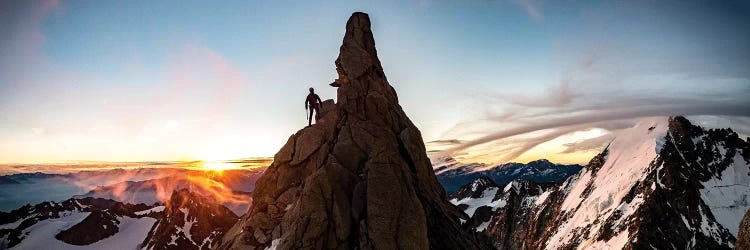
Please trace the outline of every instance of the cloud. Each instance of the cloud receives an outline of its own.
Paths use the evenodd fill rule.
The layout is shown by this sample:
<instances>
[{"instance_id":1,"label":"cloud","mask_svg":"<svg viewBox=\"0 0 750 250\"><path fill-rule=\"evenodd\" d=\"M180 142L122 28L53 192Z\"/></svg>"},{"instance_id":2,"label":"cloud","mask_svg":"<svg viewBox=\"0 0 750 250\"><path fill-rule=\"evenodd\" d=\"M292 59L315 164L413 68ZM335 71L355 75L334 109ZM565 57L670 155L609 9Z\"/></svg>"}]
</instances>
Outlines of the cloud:
<instances>
[{"instance_id":1,"label":"cloud","mask_svg":"<svg viewBox=\"0 0 750 250\"><path fill-rule=\"evenodd\" d=\"M538 136L532 138L524 139L517 143L512 145L514 147L506 151L505 151L502 157L497 160L500 162L507 162L517 158L528 151L537 146L541 144L559 137L579 130L584 129L579 126L573 126L554 130L551 132Z\"/></svg>"},{"instance_id":2,"label":"cloud","mask_svg":"<svg viewBox=\"0 0 750 250\"><path fill-rule=\"evenodd\" d=\"M426 143L433 145L441 146L450 145L456 145L461 143L461 141L456 139L449 139L447 140L436 140L428 142Z\"/></svg>"},{"instance_id":3,"label":"cloud","mask_svg":"<svg viewBox=\"0 0 750 250\"><path fill-rule=\"evenodd\" d=\"M646 56L624 50L588 50L571 69L563 72L557 83L551 85L540 95L524 93L497 93L485 99L484 108L488 110L485 116L461 122L445 134L461 139L462 144L446 149L444 153L458 155L484 155L502 162L513 160L533 148L548 141L569 133L595 128L611 131L606 135L564 144L559 151L549 154L573 154L596 150L612 138L614 132L633 124L635 120L645 117L682 115L697 117L726 117L722 125L734 127L742 134L750 128L750 100L745 93L750 93L750 79L742 72L729 73L723 70L715 71L705 68L699 73L687 65L709 65L718 59L713 57L672 61L665 66L665 59L673 57L656 55ZM507 139L524 136L514 142ZM496 146L489 150L483 144ZM476 131L484 131L478 137Z\"/></svg>"},{"instance_id":4,"label":"cloud","mask_svg":"<svg viewBox=\"0 0 750 250\"><path fill-rule=\"evenodd\" d=\"M536 0L511 0L513 3L519 5L529 16L532 20L537 21L541 21L543 17L539 6Z\"/></svg>"},{"instance_id":5,"label":"cloud","mask_svg":"<svg viewBox=\"0 0 750 250\"><path fill-rule=\"evenodd\" d=\"M27 1L0 1L0 56L0 75L4 76L3 82L0 82L0 93L8 93L13 87L17 87L22 78L33 70L38 68L44 58L41 52L46 38L41 29L42 23L47 19L49 15L59 7L59 2L55 0Z\"/></svg>"},{"instance_id":6,"label":"cloud","mask_svg":"<svg viewBox=\"0 0 750 250\"><path fill-rule=\"evenodd\" d=\"M613 133L608 133L610 134L605 134L601 136L596 137L574 142L564 144L565 149L559 153L566 154L580 152L593 151L597 151L597 153L601 150L603 145L611 141L615 137Z\"/></svg>"},{"instance_id":7,"label":"cloud","mask_svg":"<svg viewBox=\"0 0 750 250\"><path fill-rule=\"evenodd\" d=\"M510 3L516 5L522 9L532 20L538 22L543 19L543 14L541 10L540 4L535 0L505 0L499 1L495 0L491 0L486 2L491 4L500 3ZM429 0L417 0L417 4L422 8L426 8L432 6L434 2L439 2L441 1ZM448 0L444 2L449 2Z\"/></svg>"},{"instance_id":8,"label":"cloud","mask_svg":"<svg viewBox=\"0 0 750 250\"><path fill-rule=\"evenodd\" d=\"M590 16L581 16L581 23L573 33L560 35L560 76L555 82L535 83L547 87L545 91L538 93L518 93L506 88L500 93L479 95L482 99L479 109L487 110L485 115L462 121L444 134L448 138L460 139L462 143L444 151L450 154L466 156L479 155L502 161L511 161L536 147L567 133L599 128L609 132L594 137L564 142L546 155L579 154L596 150L613 138L621 130L643 117L685 115L694 122L706 127L730 127L741 134L747 135L750 127L750 74L746 69L750 67L750 55L747 51L749 32L744 27L748 18L735 9L728 10L723 7L699 5L676 5L672 3L625 4L619 10L598 10ZM542 17L538 2L518 1L532 17ZM655 23L643 23L623 14L635 14L661 21ZM685 22L695 23L688 31L684 26ZM622 31L635 31L636 37ZM653 8L655 4L665 8ZM718 23L723 29L716 29Z\"/></svg>"}]
</instances>

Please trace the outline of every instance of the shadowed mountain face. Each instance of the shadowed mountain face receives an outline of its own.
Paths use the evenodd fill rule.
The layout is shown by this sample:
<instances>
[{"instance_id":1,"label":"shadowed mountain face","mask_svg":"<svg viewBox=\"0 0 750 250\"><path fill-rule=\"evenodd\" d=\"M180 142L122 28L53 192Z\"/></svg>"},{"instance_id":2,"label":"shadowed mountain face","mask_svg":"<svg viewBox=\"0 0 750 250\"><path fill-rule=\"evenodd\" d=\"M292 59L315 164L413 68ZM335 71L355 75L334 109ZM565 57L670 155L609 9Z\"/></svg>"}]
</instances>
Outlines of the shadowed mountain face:
<instances>
[{"instance_id":1,"label":"shadowed mountain face","mask_svg":"<svg viewBox=\"0 0 750 250\"><path fill-rule=\"evenodd\" d=\"M434 166L438 180L443 186L448 193L455 192L461 187L484 175L502 187L514 180L529 180L539 183L560 183L566 180L570 176L580 171L584 167L577 164L564 165L566 164L556 164L544 159L533 161L526 164L520 163L507 163L488 168L485 164L478 163L462 164L450 158L444 159Z\"/></svg>"},{"instance_id":2,"label":"shadowed mountain face","mask_svg":"<svg viewBox=\"0 0 750 250\"><path fill-rule=\"evenodd\" d=\"M213 199L185 189L181 189L174 192L166 203L165 210L154 225L142 244L142 249L209 249L212 242L221 237L237 220L237 216L227 208L219 204Z\"/></svg>"},{"instance_id":3,"label":"shadowed mountain face","mask_svg":"<svg viewBox=\"0 0 750 250\"><path fill-rule=\"evenodd\" d=\"M490 246L480 244L475 235L460 228L459 218L466 216L447 201L445 192L438 182L426 154L421 134L400 107L395 91L388 82L378 59L368 16L363 13L354 13L346 24L346 31L336 64L339 75L338 103L321 112L321 119L313 126L305 128L294 134L275 156L274 161L257 183L251 210L215 245L215 249L260 249L271 246L281 249L476 249Z\"/></svg>"}]
</instances>

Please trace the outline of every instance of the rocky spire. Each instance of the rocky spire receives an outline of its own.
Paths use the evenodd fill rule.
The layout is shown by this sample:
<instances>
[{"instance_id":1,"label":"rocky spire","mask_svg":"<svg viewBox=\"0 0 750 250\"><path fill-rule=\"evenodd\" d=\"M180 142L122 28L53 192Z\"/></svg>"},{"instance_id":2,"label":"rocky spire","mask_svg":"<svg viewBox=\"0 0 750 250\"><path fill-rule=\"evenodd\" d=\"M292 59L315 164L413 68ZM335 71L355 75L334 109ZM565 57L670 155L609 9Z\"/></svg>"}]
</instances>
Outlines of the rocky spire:
<instances>
[{"instance_id":1,"label":"rocky spire","mask_svg":"<svg viewBox=\"0 0 750 250\"><path fill-rule=\"evenodd\" d=\"M459 218L466 216L447 201L445 193L437 181L426 153L421 134L401 108L395 91L388 82L378 59L368 14L357 12L347 22L346 31L336 64L339 77L338 102L333 109L324 110L318 123L295 133L274 157L274 162L258 181L251 210L213 247L217 249L261 249L272 245L280 249L464 249L477 249L486 247L477 241L475 235L460 229Z\"/></svg>"}]
</instances>

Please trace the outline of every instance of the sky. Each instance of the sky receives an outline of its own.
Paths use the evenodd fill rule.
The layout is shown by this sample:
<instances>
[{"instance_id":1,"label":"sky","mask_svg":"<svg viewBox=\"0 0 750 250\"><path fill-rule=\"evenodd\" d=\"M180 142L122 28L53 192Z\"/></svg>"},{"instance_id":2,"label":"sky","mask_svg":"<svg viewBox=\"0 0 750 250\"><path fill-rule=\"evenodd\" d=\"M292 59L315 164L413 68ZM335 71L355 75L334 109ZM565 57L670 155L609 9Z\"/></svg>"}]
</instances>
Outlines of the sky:
<instances>
[{"instance_id":1,"label":"sky","mask_svg":"<svg viewBox=\"0 0 750 250\"><path fill-rule=\"evenodd\" d=\"M379 55L389 81L398 93L401 105L423 134L428 146L470 160L487 162L526 161L543 158L566 163L584 163L623 128L631 126L641 117L685 114L705 126L730 127L746 136L750 130L750 19L748 3L728 1L550 1L528 0L484 1L220 1L0 1L0 163L43 163L87 160L92 161L216 160L273 155L293 133L307 124L303 103L308 87L315 87L322 99L335 99L335 89L326 86L337 76L334 64L349 15L355 11L369 12Z\"/></svg>"}]
</instances>

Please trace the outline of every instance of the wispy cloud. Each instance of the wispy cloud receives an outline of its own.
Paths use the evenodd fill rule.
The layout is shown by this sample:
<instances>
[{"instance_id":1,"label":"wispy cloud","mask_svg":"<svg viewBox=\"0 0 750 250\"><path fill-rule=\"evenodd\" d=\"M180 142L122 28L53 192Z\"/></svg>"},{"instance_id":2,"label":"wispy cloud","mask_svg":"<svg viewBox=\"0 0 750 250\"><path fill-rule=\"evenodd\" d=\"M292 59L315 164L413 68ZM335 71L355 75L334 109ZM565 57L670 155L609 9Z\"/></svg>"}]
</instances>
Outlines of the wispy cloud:
<instances>
[{"instance_id":1,"label":"wispy cloud","mask_svg":"<svg viewBox=\"0 0 750 250\"><path fill-rule=\"evenodd\" d=\"M599 149L613 137L613 132L628 127L641 117L684 115L691 116L720 116L735 117L730 120L741 127L750 115L750 100L746 95L750 90L750 80L741 74L733 75L705 73L694 77L693 72L685 71L684 64L678 61L672 62L673 68L658 64L659 60L637 60L621 54L592 60L593 56L585 56L574 69L563 73L558 83L551 86L541 95L503 93L487 95L486 105L500 107L500 109L488 109L486 116L461 123L453 130L460 131L474 131L479 130L492 131L471 139L463 140L461 144L447 149L445 153L465 155L473 148L487 144L493 145L494 160L504 162L513 160L537 146L548 141L574 132L595 128L606 129L609 134L565 144L559 153L568 154ZM643 65L633 66L637 63L655 66L645 73L642 69ZM508 140L523 135L523 139ZM454 134L464 135L468 134L459 132ZM488 154L484 149L481 154Z\"/></svg>"},{"instance_id":2,"label":"wispy cloud","mask_svg":"<svg viewBox=\"0 0 750 250\"><path fill-rule=\"evenodd\" d=\"M46 38L41 29L41 24L47 19L49 15L59 7L59 1L55 0L25 1L16 1L13 0L0 2L0 54L4 55L0 59L0 65L4 66L0 71L4 74L20 75L16 71L32 65L39 60L41 56L41 50Z\"/></svg>"},{"instance_id":3,"label":"wispy cloud","mask_svg":"<svg viewBox=\"0 0 750 250\"><path fill-rule=\"evenodd\" d=\"M540 4L537 0L488 0L487 3L509 3L517 6L528 15L531 20L538 22L543 20L543 13ZM418 5L423 8L427 8L432 6L431 5L435 2L440 0L417 0Z\"/></svg>"},{"instance_id":4,"label":"wispy cloud","mask_svg":"<svg viewBox=\"0 0 750 250\"><path fill-rule=\"evenodd\" d=\"M481 107L487 110L483 116L463 121L446 134L446 138L463 139L461 144L446 150L447 153L468 157L479 156L499 161L511 161L547 142L578 132L598 128L605 133L562 143L555 149L548 149L547 155L590 153L600 149L622 129L630 126L642 117L685 115L704 126L733 128L742 134L747 134L750 114L750 75L746 69L750 66L750 56L747 52L746 15L740 15L737 10L701 4L687 6L656 3L624 3L621 10L659 21L646 28L642 22L631 22L629 15L611 16L612 12L600 11L590 16L581 16L583 22L592 26L588 29L571 36L561 35L560 48L564 65L556 82L538 83L548 86L542 93L514 92L513 88L507 88L501 93L479 94L483 101ZM532 17L542 17L538 2L519 2ZM619 25L616 32L605 29L608 24ZM620 32L638 32L639 37L630 37ZM697 23L687 31L684 24L689 22ZM722 29L715 29L718 23L723 24Z\"/></svg>"},{"instance_id":5,"label":"wispy cloud","mask_svg":"<svg viewBox=\"0 0 750 250\"><path fill-rule=\"evenodd\" d=\"M510 0L514 3L520 6L529 16L532 20L536 21L540 21L544 18L543 17L540 7L537 1L535 0Z\"/></svg>"}]
</instances>

